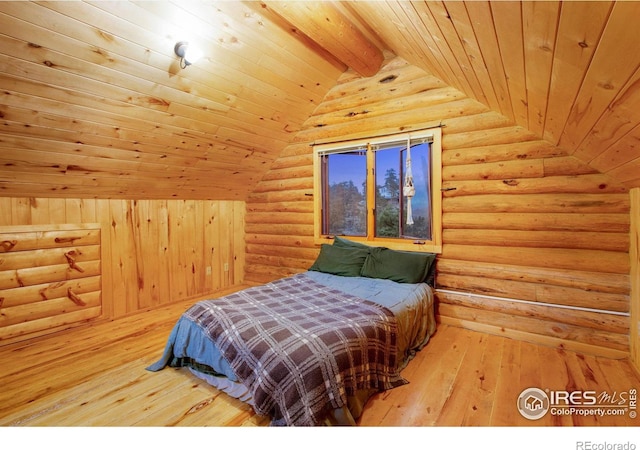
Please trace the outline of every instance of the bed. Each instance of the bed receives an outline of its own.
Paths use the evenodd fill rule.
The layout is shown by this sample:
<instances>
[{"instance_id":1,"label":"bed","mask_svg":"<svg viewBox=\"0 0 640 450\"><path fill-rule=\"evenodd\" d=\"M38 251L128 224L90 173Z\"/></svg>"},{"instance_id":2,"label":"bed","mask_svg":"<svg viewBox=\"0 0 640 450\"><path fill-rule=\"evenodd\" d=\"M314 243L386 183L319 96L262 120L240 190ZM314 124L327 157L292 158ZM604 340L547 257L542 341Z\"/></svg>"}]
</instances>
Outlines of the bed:
<instances>
[{"instance_id":1,"label":"bed","mask_svg":"<svg viewBox=\"0 0 640 450\"><path fill-rule=\"evenodd\" d=\"M161 358L146 369L156 372L166 367L183 367L213 386L251 405L257 414L269 416L275 426L354 425L369 398L375 393L407 384L401 372L420 349L425 346L436 329L432 285L435 262L435 254L412 252L401 252L385 248L372 247L337 237L332 245L323 244L318 257L309 270L218 298L199 301L182 314L172 330Z\"/></svg>"}]
</instances>

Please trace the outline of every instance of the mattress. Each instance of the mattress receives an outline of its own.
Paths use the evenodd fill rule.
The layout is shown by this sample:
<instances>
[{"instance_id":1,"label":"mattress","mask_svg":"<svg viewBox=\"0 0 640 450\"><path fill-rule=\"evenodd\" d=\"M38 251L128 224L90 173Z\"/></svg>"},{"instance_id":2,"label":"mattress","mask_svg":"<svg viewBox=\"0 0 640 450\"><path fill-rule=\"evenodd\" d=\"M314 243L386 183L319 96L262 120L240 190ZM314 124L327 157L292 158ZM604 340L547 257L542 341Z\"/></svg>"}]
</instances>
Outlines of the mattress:
<instances>
[{"instance_id":1,"label":"mattress","mask_svg":"<svg viewBox=\"0 0 640 450\"><path fill-rule=\"evenodd\" d=\"M315 271L308 271L294 276L299 285L310 284L320 285L332 290L374 304L391 313L394 319L395 333L394 364L398 374L404 368L420 349L426 345L436 328L432 288L425 283L400 283L386 279L380 279L364 277L346 277ZM241 380L219 347L204 331L202 325L195 321L187 314L183 314L176 323L169 337L162 357L147 369L155 372L168 366L175 367L186 367L195 375L215 387L238 399L256 407L250 387ZM370 385L374 388L365 388L349 392L343 405L323 412L321 424L354 424L370 396L382 390L379 385ZM260 287L248 289L242 292L255 297L260 291Z\"/></svg>"}]
</instances>

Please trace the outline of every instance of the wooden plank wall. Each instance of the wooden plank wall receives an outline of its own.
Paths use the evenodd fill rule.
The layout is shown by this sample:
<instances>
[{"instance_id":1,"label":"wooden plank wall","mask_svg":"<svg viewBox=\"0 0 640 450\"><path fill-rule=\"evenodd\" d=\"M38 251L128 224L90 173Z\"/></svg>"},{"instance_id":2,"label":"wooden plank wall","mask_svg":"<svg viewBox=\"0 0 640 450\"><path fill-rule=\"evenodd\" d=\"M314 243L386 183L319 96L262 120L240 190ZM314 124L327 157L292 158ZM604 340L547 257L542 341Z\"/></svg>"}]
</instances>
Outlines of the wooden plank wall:
<instances>
[{"instance_id":1,"label":"wooden plank wall","mask_svg":"<svg viewBox=\"0 0 640 450\"><path fill-rule=\"evenodd\" d=\"M245 204L241 201L163 200L126 200L22 198L0 197L0 226L40 225L76 223L100 223L102 239L102 319L111 319L191 298L203 297L216 291L242 282L244 274L244 226ZM51 332L69 325L46 330Z\"/></svg>"},{"instance_id":2,"label":"wooden plank wall","mask_svg":"<svg viewBox=\"0 0 640 450\"><path fill-rule=\"evenodd\" d=\"M319 252L313 241L313 211L312 144L423 128L443 123L443 183L445 190L443 202L443 251L438 260L437 292L439 316L443 322L543 343L619 357L629 354L629 194L626 189L550 144L414 66L397 57L389 61L377 76L363 79L347 72L284 151L247 201L246 231L247 249L247 280L264 281L308 269ZM483 294L479 298L464 293Z\"/></svg>"},{"instance_id":3,"label":"wooden plank wall","mask_svg":"<svg viewBox=\"0 0 640 450\"><path fill-rule=\"evenodd\" d=\"M327 61L278 25L262 19L251 7L253 2L185 2L76 1L70 2L0 2L0 116L3 126L0 132L0 187L5 197L79 197L94 196L99 198L210 199L242 200L275 156L344 69ZM198 64L181 71L173 46L180 40L189 40L206 53Z\"/></svg>"}]
</instances>

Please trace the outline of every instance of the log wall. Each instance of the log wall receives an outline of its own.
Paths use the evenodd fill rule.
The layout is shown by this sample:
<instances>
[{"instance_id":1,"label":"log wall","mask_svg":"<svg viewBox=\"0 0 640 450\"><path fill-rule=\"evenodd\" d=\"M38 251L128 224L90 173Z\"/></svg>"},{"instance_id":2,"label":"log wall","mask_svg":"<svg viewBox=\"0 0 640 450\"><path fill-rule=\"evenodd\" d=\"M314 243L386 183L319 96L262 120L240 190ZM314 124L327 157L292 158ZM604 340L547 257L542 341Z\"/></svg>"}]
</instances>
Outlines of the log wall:
<instances>
[{"instance_id":1,"label":"log wall","mask_svg":"<svg viewBox=\"0 0 640 450\"><path fill-rule=\"evenodd\" d=\"M629 353L629 247L630 207L628 190L555 147L421 70L398 58L389 60L377 76L363 79L347 72L326 97L247 200L246 234L247 246L247 280L261 282L308 269L320 250L313 244L313 143L359 138L443 125L443 251L438 260L437 286L438 312L441 322L569 348L621 357Z\"/></svg>"},{"instance_id":2,"label":"log wall","mask_svg":"<svg viewBox=\"0 0 640 450\"><path fill-rule=\"evenodd\" d=\"M98 318L92 316L79 316L71 321L52 320L49 327L20 336L0 333L0 345L21 339L55 331L92 320L107 320L191 298L203 297L216 291L242 282L244 274L244 226L245 204L240 201L156 200L107 200L85 199L15 198L0 198L0 230L13 230L18 226L55 228L65 224L97 224L101 237L100 257L101 267L101 313Z\"/></svg>"},{"instance_id":3,"label":"log wall","mask_svg":"<svg viewBox=\"0 0 640 450\"><path fill-rule=\"evenodd\" d=\"M633 188L630 193L631 203L630 261L631 267L630 273L631 277L631 318L630 341L631 360L638 372L640 372L640 188Z\"/></svg>"},{"instance_id":4,"label":"log wall","mask_svg":"<svg viewBox=\"0 0 640 450\"><path fill-rule=\"evenodd\" d=\"M101 232L99 224L66 224L60 225L0 227L0 340L13 339L66 324L98 317L101 313Z\"/></svg>"}]
</instances>

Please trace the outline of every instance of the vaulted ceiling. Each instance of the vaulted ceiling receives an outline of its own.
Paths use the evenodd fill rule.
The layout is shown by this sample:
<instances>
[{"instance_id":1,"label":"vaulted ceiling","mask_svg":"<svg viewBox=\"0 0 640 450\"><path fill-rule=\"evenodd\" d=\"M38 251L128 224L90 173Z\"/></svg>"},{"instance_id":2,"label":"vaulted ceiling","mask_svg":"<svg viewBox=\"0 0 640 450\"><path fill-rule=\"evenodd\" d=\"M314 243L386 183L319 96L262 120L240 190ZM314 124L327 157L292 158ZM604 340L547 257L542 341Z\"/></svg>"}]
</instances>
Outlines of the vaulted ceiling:
<instances>
[{"instance_id":1,"label":"vaulted ceiling","mask_svg":"<svg viewBox=\"0 0 640 450\"><path fill-rule=\"evenodd\" d=\"M366 77L375 76L385 59L396 55L417 66L629 187L640 187L640 26L640 2L458 1L257 2L170 1L0 2L0 196L244 199L339 78L348 69ZM203 50L204 59L183 69L173 48L177 41L187 41Z\"/></svg>"}]
</instances>

